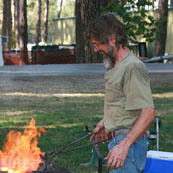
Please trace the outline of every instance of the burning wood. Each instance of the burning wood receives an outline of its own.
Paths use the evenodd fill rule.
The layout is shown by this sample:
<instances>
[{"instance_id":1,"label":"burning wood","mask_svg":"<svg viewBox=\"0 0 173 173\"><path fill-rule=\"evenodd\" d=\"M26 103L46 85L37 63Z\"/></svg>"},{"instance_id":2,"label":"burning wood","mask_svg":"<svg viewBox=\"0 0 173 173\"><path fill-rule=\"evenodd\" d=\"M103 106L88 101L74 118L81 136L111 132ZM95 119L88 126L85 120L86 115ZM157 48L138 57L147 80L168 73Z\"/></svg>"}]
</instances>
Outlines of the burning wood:
<instances>
[{"instance_id":1,"label":"burning wood","mask_svg":"<svg viewBox=\"0 0 173 173\"><path fill-rule=\"evenodd\" d=\"M26 128L23 133L16 131L12 130L8 133L6 142L4 145L2 150L0 150L0 171L7 171L11 173L25 173L25 172L29 173L33 171L38 169L40 165L44 165L45 164L41 157L44 157L45 153L41 151L39 147L37 146L38 142L37 138L40 137L41 133L45 133L46 132L44 128L41 128L37 129L35 125L36 123L34 119L32 119L28 125L28 126L27 130Z\"/></svg>"}]
</instances>

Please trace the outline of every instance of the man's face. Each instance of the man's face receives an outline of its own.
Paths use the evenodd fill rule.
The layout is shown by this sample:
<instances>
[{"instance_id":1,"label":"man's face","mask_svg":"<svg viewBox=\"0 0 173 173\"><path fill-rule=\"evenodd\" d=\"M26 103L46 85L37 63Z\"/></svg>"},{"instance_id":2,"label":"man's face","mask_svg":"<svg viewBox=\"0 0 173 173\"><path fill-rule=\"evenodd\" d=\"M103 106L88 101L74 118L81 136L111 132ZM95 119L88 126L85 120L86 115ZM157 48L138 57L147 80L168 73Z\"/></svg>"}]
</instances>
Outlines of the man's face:
<instances>
[{"instance_id":1,"label":"man's face","mask_svg":"<svg viewBox=\"0 0 173 173\"><path fill-rule=\"evenodd\" d=\"M116 58L113 53L114 53L114 47L109 44L111 43L103 44L101 43L93 39L92 38L91 42L94 48L94 52L98 52L102 54L104 63L105 64L105 68L108 70L112 69L115 63L115 58Z\"/></svg>"}]
</instances>

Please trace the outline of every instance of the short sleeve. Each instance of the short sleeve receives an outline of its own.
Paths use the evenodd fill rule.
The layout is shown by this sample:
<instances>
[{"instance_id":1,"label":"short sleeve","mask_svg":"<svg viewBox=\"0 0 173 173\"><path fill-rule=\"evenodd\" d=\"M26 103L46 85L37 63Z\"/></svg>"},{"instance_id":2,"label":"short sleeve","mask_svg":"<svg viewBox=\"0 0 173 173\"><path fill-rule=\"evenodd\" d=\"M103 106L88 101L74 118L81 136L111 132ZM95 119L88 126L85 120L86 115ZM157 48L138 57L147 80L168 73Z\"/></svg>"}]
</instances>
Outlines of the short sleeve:
<instances>
[{"instance_id":1,"label":"short sleeve","mask_svg":"<svg viewBox=\"0 0 173 173\"><path fill-rule=\"evenodd\" d=\"M123 88L126 98L126 110L133 110L145 108L154 107L151 90L150 85L149 75L146 67L145 66L145 65L138 63L140 64L135 64L127 69L129 70L125 72L127 73L126 74L124 78L124 83Z\"/></svg>"}]
</instances>

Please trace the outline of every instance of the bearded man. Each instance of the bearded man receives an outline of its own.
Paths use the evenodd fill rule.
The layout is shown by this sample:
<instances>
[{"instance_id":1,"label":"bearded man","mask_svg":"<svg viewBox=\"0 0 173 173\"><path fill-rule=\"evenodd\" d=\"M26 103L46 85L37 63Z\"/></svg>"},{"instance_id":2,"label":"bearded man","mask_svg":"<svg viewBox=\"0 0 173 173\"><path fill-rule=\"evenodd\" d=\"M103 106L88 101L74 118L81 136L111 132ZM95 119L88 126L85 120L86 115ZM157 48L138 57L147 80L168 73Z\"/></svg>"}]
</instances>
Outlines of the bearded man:
<instances>
[{"instance_id":1,"label":"bearded man","mask_svg":"<svg viewBox=\"0 0 173 173\"><path fill-rule=\"evenodd\" d=\"M85 33L86 40L88 40L93 46L94 52L99 52L103 55L103 59L107 71L105 74L105 88L104 111L104 117L96 126L90 139L91 142L95 137L97 141L104 138L108 139L108 135L113 136L109 141L108 148L109 152L106 158L107 162L107 167L110 171L110 173L139 173L144 169L147 151L147 139L145 134L150 124L155 116L155 111L152 96L148 72L146 66L128 48L128 39L122 23L112 14L105 14L94 19L88 26Z\"/></svg>"}]
</instances>

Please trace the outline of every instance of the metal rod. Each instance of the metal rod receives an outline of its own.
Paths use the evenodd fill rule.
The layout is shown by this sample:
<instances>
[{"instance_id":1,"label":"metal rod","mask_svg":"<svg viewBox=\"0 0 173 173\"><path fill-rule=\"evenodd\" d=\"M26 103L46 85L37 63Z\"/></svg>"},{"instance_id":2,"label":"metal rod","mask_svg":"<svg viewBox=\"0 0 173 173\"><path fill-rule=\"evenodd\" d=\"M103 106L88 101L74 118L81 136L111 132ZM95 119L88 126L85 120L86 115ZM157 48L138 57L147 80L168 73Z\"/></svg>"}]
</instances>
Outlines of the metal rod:
<instances>
[{"instance_id":1,"label":"metal rod","mask_svg":"<svg viewBox=\"0 0 173 173\"><path fill-rule=\"evenodd\" d=\"M55 153L54 154L58 153L68 147L72 145L77 143L78 142L79 142L84 139L90 136L91 136L92 133L89 132L88 134L76 140L71 143L61 147L62 148L57 149L59 150L49 152L49 154Z\"/></svg>"},{"instance_id":2,"label":"metal rod","mask_svg":"<svg viewBox=\"0 0 173 173\"><path fill-rule=\"evenodd\" d=\"M58 154L62 154L68 152L81 149L87 147L98 144L102 142L104 142L108 140L106 139L104 140L102 140L98 142L95 142L88 144L76 147L67 149L68 150L59 150L55 151L51 157L53 157Z\"/></svg>"},{"instance_id":3,"label":"metal rod","mask_svg":"<svg viewBox=\"0 0 173 173\"><path fill-rule=\"evenodd\" d=\"M157 151L159 151L159 120L160 119L156 118L156 136L157 134L156 143Z\"/></svg>"},{"instance_id":4,"label":"metal rod","mask_svg":"<svg viewBox=\"0 0 173 173\"><path fill-rule=\"evenodd\" d=\"M102 161L102 156L99 149L95 144L96 143L95 140L91 143L94 145L94 149L96 154L98 158L98 173L102 173L102 165L103 159Z\"/></svg>"}]
</instances>

